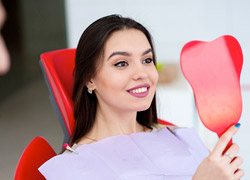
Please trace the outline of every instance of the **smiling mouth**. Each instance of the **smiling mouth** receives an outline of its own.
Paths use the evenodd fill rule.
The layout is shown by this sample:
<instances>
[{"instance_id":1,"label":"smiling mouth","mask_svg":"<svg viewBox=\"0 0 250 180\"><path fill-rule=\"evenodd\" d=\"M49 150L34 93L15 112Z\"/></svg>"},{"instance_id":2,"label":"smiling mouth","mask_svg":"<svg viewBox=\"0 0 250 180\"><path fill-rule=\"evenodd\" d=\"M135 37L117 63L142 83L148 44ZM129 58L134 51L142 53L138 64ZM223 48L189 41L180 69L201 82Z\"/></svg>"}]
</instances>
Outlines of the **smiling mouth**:
<instances>
[{"instance_id":1,"label":"smiling mouth","mask_svg":"<svg viewBox=\"0 0 250 180\"><path fill-rule=\"evenodd\" d=\"M135 97L139 98L143 98L147 96L148 95L150 86L149 85L145 85L143 86L138 87L140 86L138 86L127 91L129 94Z\"/></svg>"},{"instance_id":2,"label":"smiling mouth","mask_svg":"<svg viewBox=\"0 0 250 180\"><path fill-rule=\"evenodd\" d=\"M129 91L129 92L137 94L146 92L147 91L147 87L144 87L136 89Z\"/></svg>"}]
</instances>

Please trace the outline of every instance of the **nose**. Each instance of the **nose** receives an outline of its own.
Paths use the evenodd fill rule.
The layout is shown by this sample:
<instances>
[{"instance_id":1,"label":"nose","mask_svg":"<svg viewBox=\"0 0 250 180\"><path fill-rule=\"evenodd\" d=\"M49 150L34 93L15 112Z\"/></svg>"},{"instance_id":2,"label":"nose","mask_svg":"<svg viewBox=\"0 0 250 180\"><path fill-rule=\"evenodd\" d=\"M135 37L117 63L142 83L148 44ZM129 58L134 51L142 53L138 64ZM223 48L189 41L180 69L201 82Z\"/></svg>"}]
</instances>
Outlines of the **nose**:
<instances>
[{"instance_id":1,"label":"nose","mask_svg":"<svg viewBox=\"0 0 250 180\"><path fill-rule=\"evenodd\" d=\"M135 80L146 79L148 76L147 70L146 70L144 66L143 68L143 64L136 64L138 65L134 65L133 72L133 79Z\"/></svg>"}]
</instances>

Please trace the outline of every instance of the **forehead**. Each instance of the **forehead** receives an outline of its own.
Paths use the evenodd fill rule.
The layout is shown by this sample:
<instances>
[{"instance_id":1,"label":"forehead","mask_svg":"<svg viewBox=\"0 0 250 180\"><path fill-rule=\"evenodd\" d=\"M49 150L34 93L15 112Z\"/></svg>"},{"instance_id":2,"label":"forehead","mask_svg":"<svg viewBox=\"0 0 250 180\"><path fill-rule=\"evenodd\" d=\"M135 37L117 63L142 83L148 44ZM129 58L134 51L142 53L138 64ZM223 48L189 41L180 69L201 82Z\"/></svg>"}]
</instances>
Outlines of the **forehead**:
<instances>
[{"instance_id":1,"label":"forehead","mask_svg":"<svg viewBox=\"0 0 250 180\"><path fill-rule=\"evenodd\" d=\"M112 33L106 42L104 48L104 56L108 56L111 53L117 51L124 51L132 53L140 53L140 54L151 47L144 33L138 30L134 29L124 29L122 30L116 31Z\"/></svg>"}]
</instances>

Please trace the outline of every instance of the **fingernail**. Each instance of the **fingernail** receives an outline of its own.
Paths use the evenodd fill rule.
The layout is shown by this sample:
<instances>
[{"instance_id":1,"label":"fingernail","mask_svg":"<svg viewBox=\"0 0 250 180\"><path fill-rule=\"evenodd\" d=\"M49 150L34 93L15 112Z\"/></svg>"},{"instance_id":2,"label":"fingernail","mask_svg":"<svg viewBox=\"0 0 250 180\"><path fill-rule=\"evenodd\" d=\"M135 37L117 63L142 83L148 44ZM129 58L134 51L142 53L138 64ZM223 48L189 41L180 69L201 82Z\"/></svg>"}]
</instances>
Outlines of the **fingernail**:
<instances>
[{"instance_id":1,"label":"fingernail","mask_svg":"<svg viewBox=\"0 0 250 180\"><path fill-rule=\"evenodd\" d=\"M235 124L236 129L237 128L240 128L241 124L239 123Z\"/></svg>"}]
</instances>

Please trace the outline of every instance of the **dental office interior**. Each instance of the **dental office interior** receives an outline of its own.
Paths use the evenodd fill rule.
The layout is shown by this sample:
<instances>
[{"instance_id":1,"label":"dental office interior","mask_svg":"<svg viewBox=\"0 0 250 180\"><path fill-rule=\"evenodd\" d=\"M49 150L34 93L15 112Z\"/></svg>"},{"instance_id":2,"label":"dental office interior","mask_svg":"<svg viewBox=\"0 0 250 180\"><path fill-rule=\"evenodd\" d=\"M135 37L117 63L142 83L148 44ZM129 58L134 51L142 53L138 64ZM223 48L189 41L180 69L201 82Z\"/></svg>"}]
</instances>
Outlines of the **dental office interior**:
<instances>
[{"instance_id":1,"label":"dental office interior","mask_svg":"<svg viewBox=\"0 0 250 180\"><path fill-rule=\"evenodd\" d=\"M188 42L194 40L211 41L223 35L232 35L239 41L243 54L243 65L240 79L243 106L240 121L241 127L238 133L234 136L233 141L241 147L239 154L244 158L243 168L245 172L244 180L250 179L250 146L248 142L250 135L250 32L249 10L250 1L246 0L188 0L184 1L178 0L173 1L167 0L126 0L122 1L112 0L105 1L95 0L54 0L34 1L30 0L12 1L2 0L8 15L2 32L11 57L11 69L7 74L0 76L0 179L13 179L17 162L27 144L36 136L42 136L46 138L56 151L60 153L63 140L63 133L55 112L50 102L48 90L39 66L39 55L44 52L58 49L75 48L82 32L90 23L103 16L111 14L119 14L133 18L147 27L152 34L156 50L157 60L163 68L159 71L160 77L157 92L158 117L181 127L194 127L208 149L212 149L218 139L216 134L205 128L200 119L195 104L194 95L191 87L183 75L180 66L180 53L183 46Z\"/></svg>"}]
</instances>

